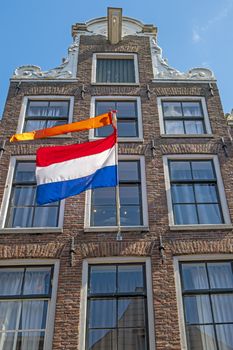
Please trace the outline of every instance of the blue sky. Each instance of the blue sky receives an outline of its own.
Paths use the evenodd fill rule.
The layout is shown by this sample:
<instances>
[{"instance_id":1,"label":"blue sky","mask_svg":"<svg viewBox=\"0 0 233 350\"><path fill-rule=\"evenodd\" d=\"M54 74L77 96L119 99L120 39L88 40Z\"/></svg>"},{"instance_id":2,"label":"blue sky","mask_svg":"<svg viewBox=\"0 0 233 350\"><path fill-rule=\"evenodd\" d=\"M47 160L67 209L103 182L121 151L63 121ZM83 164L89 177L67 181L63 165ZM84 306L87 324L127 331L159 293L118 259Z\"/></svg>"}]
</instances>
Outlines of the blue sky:
<instances>
[{"instance_id":1,"label":"blue sky","mask_svg":"<svg viewBox=\"0 0 233 350\"><path fill-rule=\"evenodd\" d=\"M0 24L1 52L0 77L0 116L2 114L9 85L9 79L17 66L28 64L35 64L45 70L55 67L61 63L62 57L66 57L67 49L72 42L71 31L71 25L77 22L83 22L96 17L106 16L107 6L123 7L123 15L136 18L145 23L155 24L158 28L158 44L163 50L163 56L168 59L170 65L181 71L185 71L195 67L206 67L212 69L217 79L224 111L229 113L233 106L233 91L232 87L233 77L233 0L126 0L47 0L8 0L1 3Z\"/></svg>"}]
</instances>

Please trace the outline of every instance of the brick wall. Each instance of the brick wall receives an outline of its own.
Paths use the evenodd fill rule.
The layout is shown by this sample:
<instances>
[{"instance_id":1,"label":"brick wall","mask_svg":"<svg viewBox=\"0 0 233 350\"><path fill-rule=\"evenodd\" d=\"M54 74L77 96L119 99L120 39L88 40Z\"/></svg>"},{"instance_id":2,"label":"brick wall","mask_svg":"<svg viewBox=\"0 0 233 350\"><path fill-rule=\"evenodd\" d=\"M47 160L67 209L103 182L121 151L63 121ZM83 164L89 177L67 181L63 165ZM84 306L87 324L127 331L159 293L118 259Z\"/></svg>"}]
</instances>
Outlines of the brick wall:
<instances>
[{"instance_id":1,"label":"brick wall","mask_svg":"<svg viewBox=\"0 0 233 350\"><path fill-rule=\"evenodd\" d=\"M232 230L170 231L168 221L168 212L166 199L162 156L169 154L211 154L218 155L231 219L233 218L233 204L232 193L233 179L232 146L228 141L228 135L217 86L213 84L213 96L207 83L152 83L152 66L150 54L149 39L145 37L126 37L118 44L114 46L107 44L105 38L98 36L81 36L77 78L77 82L22 82L18 91L16 82L11 81L3 118L0 126L2 138L7 138L16 131L23 96L45 95L74 96L74 106L73 121L89 118L91 96L111 95L141 96L144 141L140 143L120 143L119 154L137 154L145 156L149 219L149 232L123 232L123 242L116 242L116 232L105 233L101 232L84 233L84 216L85 194L67 199L65 205L64 228L62 233L1 233L0 252L0 259L27 258L57 258L61 261L56 311L53 350L76 350L79 338L79 323L80 293L82 273L82 260L88 257L121 256L151 256L152 265L153 301L154 302L156 345L156 350L173 349L181 349L174 276L173 257L177 255L233 253L233 237ZM162 138L160 134L157 101L158 96L205 96L213 137L199 138ZM92 54L95 52L126 52L138 54L140 84L133 86L105 86L91 84ZM9 163L10 155L34 155L39 145L69 144L89 139L86 131L67 138L62 137L45 140L6 145L6 151L1 159L0 188L0 198L2 200ZM159 235L163 237L166 259L163 265L159 252ZM75 254L71 265L71 237L75 238ZM224 153L220 137L225 137L229 158ZM151 99L146 98L146 84L150 85ZM83 83L86 89L85 98L81 99L81 89ZM152 138L155 144L155 151L152 155L151 146Z\"/></svg>"}]
</instances>

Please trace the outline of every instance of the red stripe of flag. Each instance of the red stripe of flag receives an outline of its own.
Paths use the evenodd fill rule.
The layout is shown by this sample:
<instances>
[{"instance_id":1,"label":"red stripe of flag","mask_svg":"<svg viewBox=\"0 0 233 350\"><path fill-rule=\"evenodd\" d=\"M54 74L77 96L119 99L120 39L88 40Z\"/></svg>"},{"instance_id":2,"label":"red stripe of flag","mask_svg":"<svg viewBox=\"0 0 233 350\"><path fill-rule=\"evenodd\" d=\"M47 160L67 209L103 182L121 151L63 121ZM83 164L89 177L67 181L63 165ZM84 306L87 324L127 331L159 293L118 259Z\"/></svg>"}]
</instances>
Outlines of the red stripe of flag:
<instances>
[{"instance_id":1,"label":"red stripe of flag","mask_svg":"<svg viewBox=\"0 0 233 350\"><path fill-rule=\"evenodd\" d=\"M76 158L79 158L100 153L104 151L113 147L116 142L116 131L114 130L113 134L103 139L90 142L86 142L81 144L68 145L64 146L57 146L43 147L39 148L37 152L36 163L37 166L41 167L50 165L54 163L58 163L62 162Z\"/></svg>"}]
</instances>

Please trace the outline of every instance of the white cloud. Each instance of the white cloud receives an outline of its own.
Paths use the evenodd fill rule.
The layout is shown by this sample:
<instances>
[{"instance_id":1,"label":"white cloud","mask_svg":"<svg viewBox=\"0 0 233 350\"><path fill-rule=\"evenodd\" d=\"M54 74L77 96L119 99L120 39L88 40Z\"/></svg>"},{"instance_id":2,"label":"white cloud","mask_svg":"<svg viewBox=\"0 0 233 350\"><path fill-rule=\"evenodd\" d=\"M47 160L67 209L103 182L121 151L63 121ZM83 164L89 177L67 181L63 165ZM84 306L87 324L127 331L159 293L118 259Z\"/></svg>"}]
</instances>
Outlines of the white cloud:
<instances>
[{"instance_id":1,"label":"white cloud","mask_svg":"<svg viewBox=\"0 0 233 350\"><path fill-rule=\"evenodd\" d=\"M201 39L201 37L197 30L198 29L193 29L192 38L193 42L198 43Z\"/></svg>"},{"instance_id":2,"label":"white cloud","mask_svg":"<svg viewBox=\"0 0 233 350\"><path fill-rule=\"evenodd\" d=\"M204 33L206 32L214 25L218 22L219 22L225 19L230 13L232 9L233 5L233 4L232 0L227 0L223 9L218 12L218 14L207 20L205 25L201 26L195 26L195 28L193 28L192 37L193 42L196 43L200 42L202 38Z\"/></svg>"}]
</instances>

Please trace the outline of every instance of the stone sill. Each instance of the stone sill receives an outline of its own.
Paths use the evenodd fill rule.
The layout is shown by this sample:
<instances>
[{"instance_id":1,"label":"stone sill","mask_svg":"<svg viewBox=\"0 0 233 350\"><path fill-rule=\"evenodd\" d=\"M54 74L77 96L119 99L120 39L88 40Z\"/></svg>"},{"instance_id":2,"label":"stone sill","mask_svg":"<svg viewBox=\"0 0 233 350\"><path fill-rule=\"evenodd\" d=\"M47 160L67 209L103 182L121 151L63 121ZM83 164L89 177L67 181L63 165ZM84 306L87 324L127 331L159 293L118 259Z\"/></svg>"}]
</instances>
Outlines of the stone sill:
<instances>
[{"instance_id":1,"label":"stone sill","mask_svg":"<svg viewBox=\"0 0 233 350\"><path fill-rule=\"evenodd\" d=\"M233 225L231 224L220 224L216 225L170 225L169 227L171 231L195 231L212 230L231 230L233 229Z\"/></svg>"},{"instance_id":2,"label":"stone sill","mask_svg":"<svg viewBox=\"0 0 233 350\"><path fill-rule=\"evenodd\" d=\"M161 134L160 136L163 138L214 138L214 135L212 134Z\"/></svg>"},{"instance_id":3,"label":"stone sill","mask_svg":"<svg viewBox=\"0 0 233 350\"><path fill-rule=\"evenodd\" d=\"M132 87L130 86L134 87L134 86L138 87L141 85L138 83L98 83L92 82L91 85L94 86L128 86Z\"/></svg>"},{"instance_id":4,"label":"stone sill","mask_svg":"<svg viewBox=\"0 0 233 350\"><path fill-rule=\"evenodd\" d=\"M124 138L118 137L118 142L121 143L121 142L128 143L143 143L144 141L144 139L138 138ZM105 138L103 137L90 137L89 140L90 141L98 140L103 139Z\"/></svg>"},{"instance_id":5,"label":"stone sill","mask_svg":"<svg viewBox=\"0 0 233 350\"><path fill-rule=\"evenodd\" d=\"M117 226L113 226L111 227L88 227L84 228L84 232L88 233L91 232L96 232L100 233L105 232L110 232L110 233L114 232L118 232L118 228ZM127 226L125 227L121 227L121 233L126 232L136 232L134 231L141 232L147 232L149 231L149 227L145 226Z\"/></svg>"},{"instance_id":6,"label":"stone sill","mask_svg":"<svg viewBox=\"0 0 233 350\"><path fill-rule=\"evenodd\" d=\"M62 227L58 227L54 228L54 227L49 228L45 228L41 227L42 228L31 227L33 228L0 228L0 234L29 234L48 233L63 233L63 229Z\"/></svg>"}]
</instances>

